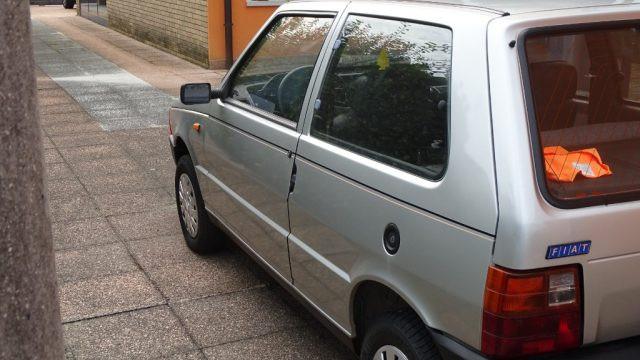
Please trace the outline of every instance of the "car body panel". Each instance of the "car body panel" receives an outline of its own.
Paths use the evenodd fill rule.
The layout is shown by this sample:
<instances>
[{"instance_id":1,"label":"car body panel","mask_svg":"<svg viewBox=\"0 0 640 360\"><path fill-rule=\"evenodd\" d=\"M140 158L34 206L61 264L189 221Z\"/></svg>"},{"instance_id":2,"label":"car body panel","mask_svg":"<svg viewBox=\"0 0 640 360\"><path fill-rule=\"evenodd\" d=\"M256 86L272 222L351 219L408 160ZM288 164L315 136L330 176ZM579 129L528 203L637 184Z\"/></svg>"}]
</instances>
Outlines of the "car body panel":
<instances>
[{"instance_id":1,"label":"car body panel","mask_svg":"<svg viewBox=\"0 0 640 360\"><path fill-rule=\"evenodd\" d=\"M424 179L335 146L308 135L313 109L308 110L296 157L297 172L295 189L289 198L291 223L290 249L292 274L295 285L349 331L354 331L349 306L351 297L360 282L367 280L378 281L394 289L405 298L431 327L454 334L478 349L480 343L482 302L486 272L490 262L497 216L497 209L491 141L480 141L491 138L490 122L475 121L482 116L489 117L487 76L461 61L479 49L469 44L483 42L486 23L496 14L472 12L467 19L464 11L435 6L420 16L415 4L387 4L359 2L350 5L344 14L365 14L384 17L393 12L393 18L406 18L451 28L453 32L453 64L450 127L450 161L443 179L435 181ZM382 245L382 235L388 223L397 224L401 234L401 251L393 257L386 254ZM310 102L318 96L322 81L317 79ZM456 277L455 281L447 282L438 270ZM327 55L321 65L320 73L324 75L329 59ZM470 177L483 186L468 187ZM476 65L481 67L485 57L478 57ZM464 81L475 86L461 86Z\"/></svg>"},{"instance_id":2,"label":"car body panel","mask_svg":"<svg viewBox=\"0 0 640 360\"><path fill-rule=\"evenodd\" d=\"M640 19L640 4L622 7L589 8L520 15L501 18L492 21L488 30L489 61L497 178L499 191L500 217L494 256L494 263L513 269L530 269L577 263L581 265L584 279L584 343L602 342L640 334L640 308L637 301L640 291L640 278L635 276L639 263L640 243L637 237L639 228L640 202L630 202L573 209L560 209L549 204L541 193L536 180L533 151L530 139L527 109L524 95L528 90L524 88L517 48L507 46L527 29L559 25L630 20ZM548 246L585 240L592 241L590 254L549 260L545 259Z\"/></svg>"},{"instance_id":3,"label":"car body panel","mask_svg":"<svg viewBox=\"0 0 640 360\"><path fill-rule=\"evenodd\" d=\"M640 334L640 309L636 300L640 294L640 279L632 272L640 266L640 249L636 237L640 203L631 202L575 209L559 209L546 202L537 185L523 81L517 39L527 28L572 23L640 19L640 6L637 2L599 1L557 3L553 12L539 10L549 2L506 1L502 2L454 2L454 6L439 3L412 1L365 1L291 2L282 6L271 18L283 13L334 13L337 17L319 56L298 123L277 120L231 101L217 100L199 107L179 105L172 112L174 137L183 139L194 159L207 208L224 222L243 243L345 334L356 337L352 306L353 296L360 283L373 280L397 292L420 316L428 326L477 350L481 346L483 292L489 264L522 270L580 263L584 280L584 344L592 344ZM334 44L345 17L349 14L397 18L445 26L453 33L448 165L442 180L426 180L309 136L314 100L318 95ZM544 257L549 246L591 239L591 252L586 255L548 260ZM401 233L401 250L392 257L385 252L382 242L384 227L393 222ZM289 193L289 183L294 162L297 170L294 192ZM191 126L196 121L203 123L203 133L195 135ZM222 82L224 86L238 67L237 62ZM512 9L516 15L504 16L499 9ZM621 6L598 6L607 3Z\"/></svg>"}]
</instances>

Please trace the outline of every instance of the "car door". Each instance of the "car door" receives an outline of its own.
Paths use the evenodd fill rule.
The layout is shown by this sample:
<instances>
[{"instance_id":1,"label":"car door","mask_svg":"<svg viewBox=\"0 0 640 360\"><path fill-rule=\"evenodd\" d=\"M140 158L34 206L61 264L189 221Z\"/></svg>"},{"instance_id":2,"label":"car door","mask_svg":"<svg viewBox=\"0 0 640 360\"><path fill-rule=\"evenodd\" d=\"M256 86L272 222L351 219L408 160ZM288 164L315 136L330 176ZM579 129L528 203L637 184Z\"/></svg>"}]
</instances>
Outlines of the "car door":
<instances>
[{"instance_id":1,"label":"car door","mask_svg":"<svg viewBox=\"0 0 640 360\"><path fill-rule=\"evenodd\" d=\"M372 9L364 3L353 3L348 7L344 25L337 34L333 53L322 66L323 78L318 81L311 98L315 105L307 115L296 155L297 177L289 201L291 229L289 240L292 274L294 285L348 333L352 330L355 293L359 284L372 281L392 289L405 298L430 325L450 330L474 344L478 335L486 269L490 261L497 214L486 77L475 68L455 65L453 24L435 25L429 19L457 21L447 10L434 7L420 13L412 4L379 5ZM461 41L483 41L482 24L470 22L458 27ZM468 59L466 50L476 47L460 46L458 58ZM457 86L461 78L470 85Z\"/></svg>"},{"instance_id":2,"label":"car door","mask_svg":"<svg viewBox=\"0 0 640 360\"><path fill-rule=\"evenodd\" d=\"M287 243L286 239L289 232L287 200L293 165L293 156L299 136L299 120L318 58L333 21L334 13L283 13L275 16L261 34L228 75L223 86L227 95L211 103L210 117L203 126L205 155L197 169L205 179L201 184L203 196L208 209L232 230L253 251L286 279L290 280L290 272Z\"/></svg>"}]
</instances>

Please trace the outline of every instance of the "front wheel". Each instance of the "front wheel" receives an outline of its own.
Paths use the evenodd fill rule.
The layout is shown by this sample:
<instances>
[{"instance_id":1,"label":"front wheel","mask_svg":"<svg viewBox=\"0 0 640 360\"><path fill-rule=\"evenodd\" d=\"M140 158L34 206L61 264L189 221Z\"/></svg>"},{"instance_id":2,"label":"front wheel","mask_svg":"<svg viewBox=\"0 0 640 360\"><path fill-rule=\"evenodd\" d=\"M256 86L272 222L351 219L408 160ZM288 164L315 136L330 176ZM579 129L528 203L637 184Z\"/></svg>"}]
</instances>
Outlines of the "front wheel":
<instances>
[{"instance_id":1,"label":"front wheel","mask_svg":"<svg viewBox=\"0 0 640 360\"><path fill-rule=\"evenodd\" d=\"M215 226L209 218L201 194L194 167L192 162L189 156L185 155L178 160L176 169L175 180L175 189L177 208L179 215L182 232L188 247L193 251L200 254L205 254L222 247L224 237L222 231Z\"/></svg>"},{"instance_id":2,"label":"front wheel","mask_svg":"<svg viewBox=\"0 0 640 360\"><path fill-rule=\"evenodd\" d=\"M432 340L423 322L410 310L399 311L387 313L379 317L366 331L362 346L361 355L361 360L432 360L441 359L439 352Z\"/></svg>"},{"instance_id":3,"label":"front wheel","mask_svg":"<svg viewBox=\"0 0 640 360\"><path fill-rule=\"evenodd\" d=\"M76 3L76 0L63 0L63 7L66 9L73 9Z\"/></svg>"}]
</instances>

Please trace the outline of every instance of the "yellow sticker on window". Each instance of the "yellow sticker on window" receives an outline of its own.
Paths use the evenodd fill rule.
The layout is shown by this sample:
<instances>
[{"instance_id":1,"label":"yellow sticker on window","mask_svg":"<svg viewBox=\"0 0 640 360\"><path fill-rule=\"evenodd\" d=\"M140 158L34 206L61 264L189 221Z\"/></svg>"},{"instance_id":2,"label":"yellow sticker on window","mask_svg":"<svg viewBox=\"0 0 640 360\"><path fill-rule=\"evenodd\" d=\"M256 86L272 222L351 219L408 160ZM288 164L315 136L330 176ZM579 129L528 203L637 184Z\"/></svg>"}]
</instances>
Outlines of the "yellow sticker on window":
<instances>
[{"instance_id":1,"label":"yellow sticker on window","mask_svg":"<svg viewBox=\"0 0 640 360\"><path fill-rule=\"evenodd\" d=\"M380 53L376 62L378 66L380 71L382 71L386 69L390 66L390 63L388 54L387 49L383 48Z\"/></svg>"}]
</instances>

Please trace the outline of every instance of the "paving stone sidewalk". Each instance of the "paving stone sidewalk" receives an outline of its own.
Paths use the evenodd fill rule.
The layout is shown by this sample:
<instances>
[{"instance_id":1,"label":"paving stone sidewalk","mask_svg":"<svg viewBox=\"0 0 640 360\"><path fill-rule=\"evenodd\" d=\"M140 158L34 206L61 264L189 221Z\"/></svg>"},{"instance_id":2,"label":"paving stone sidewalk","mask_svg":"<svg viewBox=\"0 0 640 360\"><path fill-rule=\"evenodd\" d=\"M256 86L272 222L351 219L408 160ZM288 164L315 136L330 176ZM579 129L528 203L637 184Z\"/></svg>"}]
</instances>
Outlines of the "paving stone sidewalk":
<instances>
[{"instance_id":1,"label":"paving stone sidewalk","mask_svg":"<svg viewBox=\"0 0 640 360\"><path fill-rule=\"evenodd\" d=\"M63 87L65 81L55 81L43 70L56 71L43 65L37 70L39 108L47 176L46 180L52 226L67 359L244 359L267 358L303 359L350 359L354 356L250 259L234 246L207 257L194 255L184 246L173 196L173 173L175 168L167 145L166 126L134 119L126 126L111 127L84 102L80 94ZM85 43L65 40L64 48L73 48L74 53L115 64L118 76L143 78L140 73L116 64L142 62L133 50L129 60L95 52ZM190 69L190 64L142 44L133 45L129 49L144 49L144 54L161 53L155 57L170 59L168 63L148 63L152 69L166 68L164 74L179 79L179 70L169 71L169 62ZM133 40L74 16L72 21L85 29L83 36L90 36L92 30L117 45L119 37L127 45ZM175 95L153 85L166 83L147 78L142 81L164 96ZM37 41L46 41L41 37L61 29L40 27L44 32L34 32ZM98 88L102 81L88 68L83 68L87 75ZM209 72L203 78L219 78L219 73ZM100 47L101 41L95 41L93 46ZM38 9L41 16L48 9ZM49 52L47 56L61 56Z\"/></svg>"}]
</instances>

